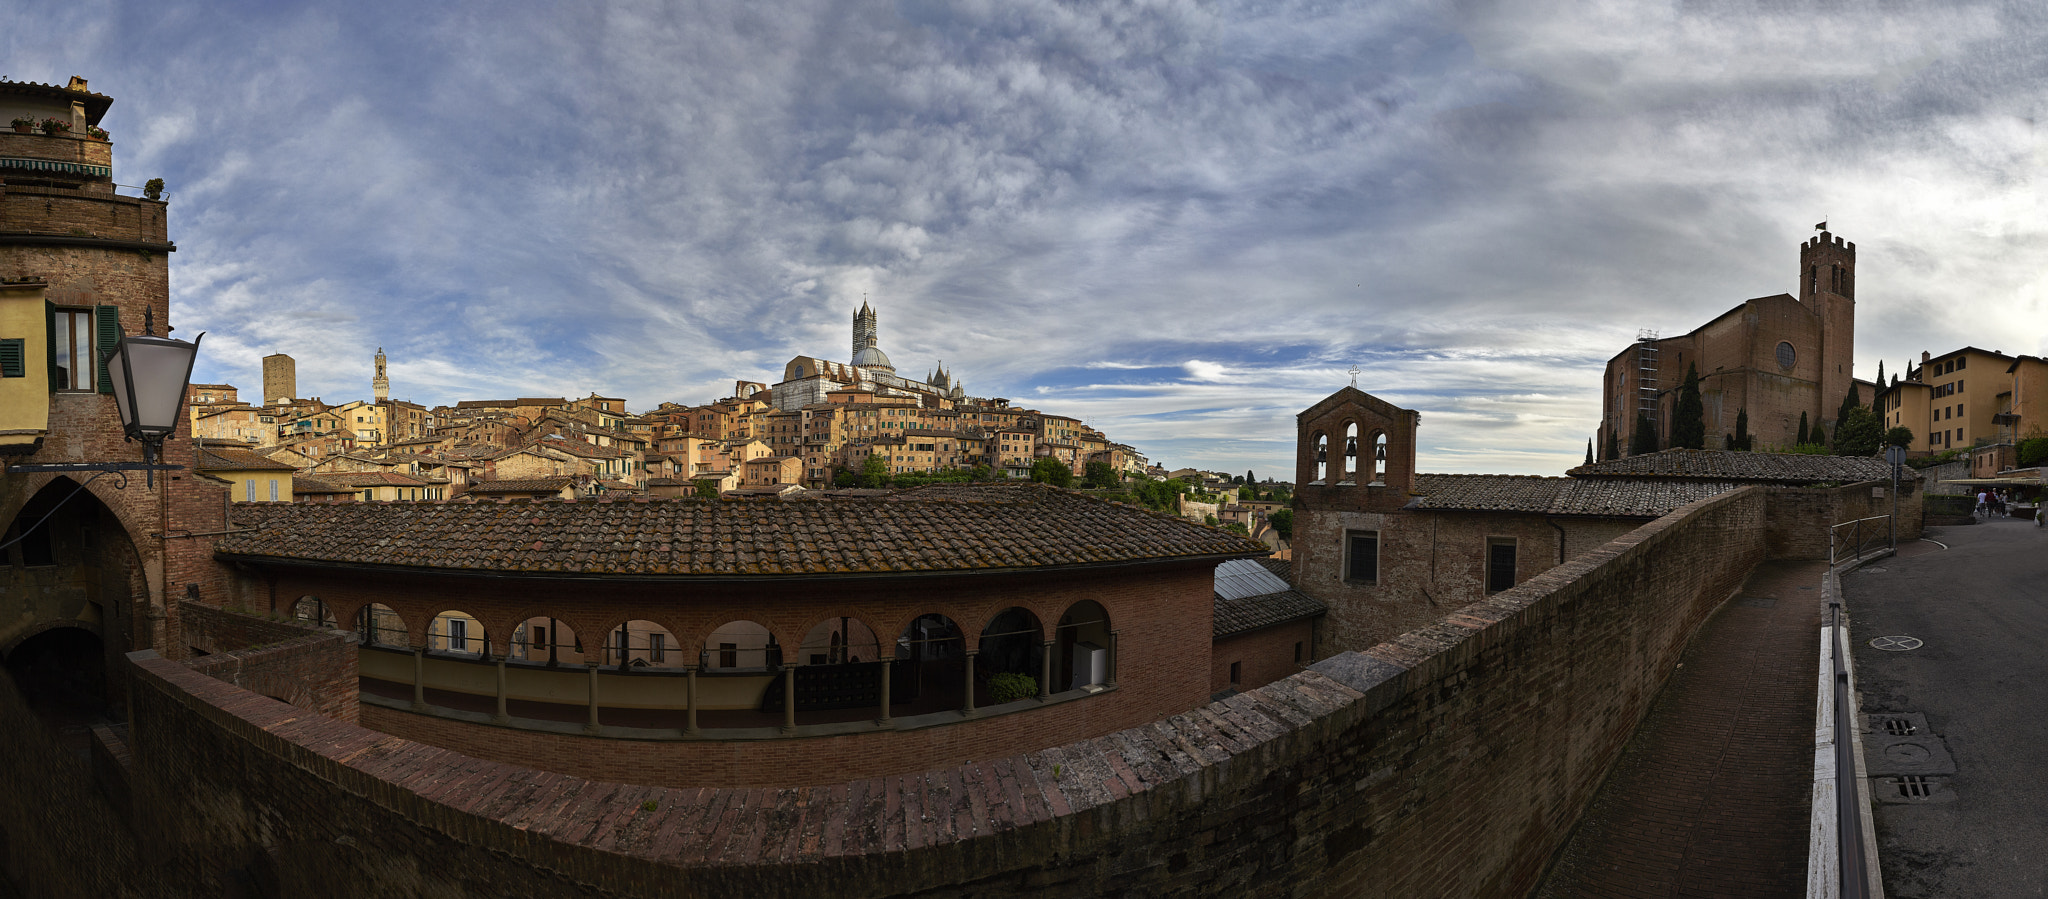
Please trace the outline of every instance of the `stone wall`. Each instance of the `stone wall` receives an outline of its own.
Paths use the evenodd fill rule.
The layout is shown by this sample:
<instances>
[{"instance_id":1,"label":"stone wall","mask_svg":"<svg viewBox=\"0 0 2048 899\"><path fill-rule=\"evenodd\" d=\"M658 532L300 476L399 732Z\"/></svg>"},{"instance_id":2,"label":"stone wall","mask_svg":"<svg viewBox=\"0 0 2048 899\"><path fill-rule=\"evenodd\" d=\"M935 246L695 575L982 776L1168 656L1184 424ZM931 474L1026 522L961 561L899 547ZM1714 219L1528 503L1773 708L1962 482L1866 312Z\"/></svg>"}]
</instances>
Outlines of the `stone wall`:
<instances>
[{"instance_id":1,"label":"stone wall","mask_svg":"<svg viewBox=\"0 0 2048 899\"><path fill-rule=\"evenodd\" d=\"M1519 896L1531 891L1696 630L1763 558L1764 491L1753 487L1690 505L1578 559L1367 652L1342 654L1288 678L1181 715L1055 748L905 775L811 787L678 789L610 784L479 760L302 712L141 651L132 656L134 830L160 895L221 895L242 882L288 896L494 896L931 895L1194 895ZM118 830L59 856L80 863L130 837Z\"/></svg>"}]
</instances>

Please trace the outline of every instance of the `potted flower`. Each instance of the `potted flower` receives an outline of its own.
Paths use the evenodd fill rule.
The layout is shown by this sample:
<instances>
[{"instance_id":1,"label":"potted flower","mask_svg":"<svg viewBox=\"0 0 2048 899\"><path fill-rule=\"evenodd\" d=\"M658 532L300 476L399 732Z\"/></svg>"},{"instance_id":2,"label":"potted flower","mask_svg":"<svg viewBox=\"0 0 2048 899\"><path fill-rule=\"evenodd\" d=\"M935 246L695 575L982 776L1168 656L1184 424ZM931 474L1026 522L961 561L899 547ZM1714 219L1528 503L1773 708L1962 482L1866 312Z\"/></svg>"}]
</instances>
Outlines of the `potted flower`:
<instances>
[{"instance_id":1,"label":"potted flower","mask_svg":"<svg viewBox=\"0 0 2048 899\"><path fill-rule=\"evenodd\" d=\"M41 128L46 135L55 136L68 133L71 127L67 120L52 117L42 120Z\"/></svg>"},{"instance_id":2,"label":"potted flower","mask_svg":"<svg viewBox=\"0 0 2048 899\"><path fill-rule=\"evenodd\" d=\"M108 132L96 126L88 126L88 135L91 139L99 141L106 141L110 138Z\"/></svg>"},{"instance_id":3,"label":"potted flower","mask_svg":"<svg viewBox=\"0 0 2048 899\"><path fill-rule=\"evenodd\" d=\"M18 133L30 133L34 130L36 123L34 119L30 117L23 116L14 118L11 123L14 130Z\"/></svg>"}]
</instances>

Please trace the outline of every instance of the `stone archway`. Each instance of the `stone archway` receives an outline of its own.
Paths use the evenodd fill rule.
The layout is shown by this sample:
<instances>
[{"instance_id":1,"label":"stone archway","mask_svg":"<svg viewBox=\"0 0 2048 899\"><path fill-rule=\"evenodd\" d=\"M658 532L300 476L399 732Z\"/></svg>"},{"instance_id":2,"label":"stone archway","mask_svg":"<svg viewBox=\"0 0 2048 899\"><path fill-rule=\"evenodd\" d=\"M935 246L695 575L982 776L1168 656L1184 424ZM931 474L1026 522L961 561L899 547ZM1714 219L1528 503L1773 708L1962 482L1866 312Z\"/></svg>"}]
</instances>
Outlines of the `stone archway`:
<instances>
[{"instance_id":1,"label":"stone archway","mask_svg":"<svg viewBox=\"0 0 2048 899\"><path fill-rule=\"evenodd\" d=\"M0 650L11 662L32 647L39 653L57 651L51 641L77 640L74 636L39 640L44 634L71 630L90 638L99 655L94 678L103 712L120 704L119 679L106 676L117 669L125 651L152 646L159 612L153 608L141 554L118 516L91 490L68 477L54 477L26 499L0 535L0 623ZM65 643L62 654L71 655L79 643Z\"/></svg>"}]
</instances>

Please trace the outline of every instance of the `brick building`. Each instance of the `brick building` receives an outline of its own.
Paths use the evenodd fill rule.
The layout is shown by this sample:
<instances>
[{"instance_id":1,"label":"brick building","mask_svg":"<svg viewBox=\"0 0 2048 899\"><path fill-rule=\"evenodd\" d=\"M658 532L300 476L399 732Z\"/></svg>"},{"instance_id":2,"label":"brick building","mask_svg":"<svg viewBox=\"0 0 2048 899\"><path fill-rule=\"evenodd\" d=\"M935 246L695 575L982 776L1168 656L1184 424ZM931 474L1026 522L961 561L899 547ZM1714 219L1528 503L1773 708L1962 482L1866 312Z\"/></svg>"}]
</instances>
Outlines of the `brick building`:
<instances>
[{"instance_id":1,"label":"brick building","mask_svg":"<svg viewBox=\"0 0 2048 899\"><path fill-rule=\"evenodd\" d=\"M1748 429L1759 447L1790 448L1795 442L1802 414L1810 427L1826 427L1831 433L1837 411L1854 382L1855 245L1825 231L1801 245L1797 296L1782 294L1747 300L1686 334L1658 339L1649 333L1608 361L1602 383L1602 416L1596 440L1601 459L1627 454L1640 416L1648 419L1656 431L1659 450L1670 445L1670 418L1689 368L1699 373L1708 448L1723 448L1724 439L1735 432L1738 417L1746 410ZM1869 403L1876 385L1865 381L1860 400Z\"/></svg>"}]
</instances>

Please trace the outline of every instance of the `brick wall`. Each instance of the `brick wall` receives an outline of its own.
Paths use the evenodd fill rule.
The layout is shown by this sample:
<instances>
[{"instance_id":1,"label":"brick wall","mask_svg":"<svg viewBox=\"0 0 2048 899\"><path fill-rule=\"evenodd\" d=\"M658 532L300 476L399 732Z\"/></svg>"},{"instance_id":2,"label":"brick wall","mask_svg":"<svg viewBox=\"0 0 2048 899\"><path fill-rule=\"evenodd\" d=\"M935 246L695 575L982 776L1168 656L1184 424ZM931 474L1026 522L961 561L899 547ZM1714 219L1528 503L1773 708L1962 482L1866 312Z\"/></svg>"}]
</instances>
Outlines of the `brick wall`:
<instances>
[{"instance_id":1,"label":"brick wall","mask_svg":"<svg viewBox=\"0 0 2048 899\"><path fill-rule=\"evenodd\" d=\"M1889 481L1873 481L1827 488L1770 488L1767 497L1766 544L1770 558L1795 559L1829 559L1831 525L1892 513ZM1914 480L1902 480L1899 494L1897 539L1902 542L1919 539L1922 531L1922 492ZM1874 488L1883 490L1883 496L1873 495Z\"/></svg>"},{"instance_id":2,"label":"brick wall","mask_svg":"<svg viewBox=\"0 0 2048 899\"><path fill-rule=\"evenodd\" d=\"M1312 619L1303 619L1215 640L1212 647L1210 685L1212 693L1227 689L1252 690L1302 671L1314 659L1316 622ZM1231 678L1232 663L1239 665L1239 678L1234 684Z\"/></svg>"},{"instance_id":3,"label":"brick wall","mask_svg":"<svg viewBox=\"0 0 2048 899\"><path fill-rule=\"evenodd\" d=\"M358 720L358 648L348 634L262 618L187 601L181 604L182 635L186 645L200 656L189 663L192 670L333 719L353 723Z\"/></svg>"},{"instance_id":4,"label":"brick wall","mask_svg":"<svg viewBox=\"0 0 2048 899\"><path fill-rule=\"evenodd\" d=\"M956 894L963 885L984 897L1131 893L1163 896L1270 895L1278 885L1297 895L1514 896L1530 892L1697 628L1763 558L1764 492L1750 488L1690 505L1581 558L1365 653L1347 653L1233 699L1090 740L914 774L812 787L677 789L595 782L475 759L314 716L140 652L133 657L135 840L147 850L156 895L220 895L232 875L274 885L277 895L615 896ZM136 857L120 829L60 851L59 860Z\"/></svg>"}]
</instances>

